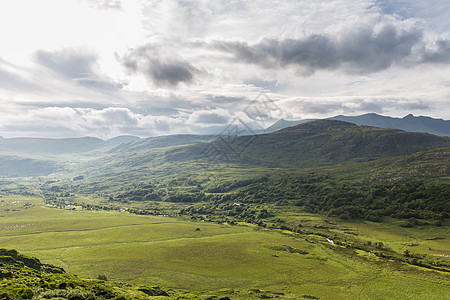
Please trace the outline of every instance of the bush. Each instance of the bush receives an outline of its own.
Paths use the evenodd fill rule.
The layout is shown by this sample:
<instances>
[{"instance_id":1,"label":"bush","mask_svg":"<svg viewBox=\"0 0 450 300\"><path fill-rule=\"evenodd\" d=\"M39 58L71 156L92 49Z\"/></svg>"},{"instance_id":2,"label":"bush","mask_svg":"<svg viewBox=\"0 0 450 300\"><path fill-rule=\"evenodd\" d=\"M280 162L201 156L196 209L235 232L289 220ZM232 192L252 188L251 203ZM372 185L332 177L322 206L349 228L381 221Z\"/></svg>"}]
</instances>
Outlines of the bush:
<instances>
[{"instance_id":1,"label":"bush","mask_svg":"<svg viewBox=\"0 0 450 300\"><path fill-rule=\"evenodd\" d=\"M107 277L104 275L98 275L97 279L99 280L106 281L107 281Z\"/></svg>"}]
</instances>

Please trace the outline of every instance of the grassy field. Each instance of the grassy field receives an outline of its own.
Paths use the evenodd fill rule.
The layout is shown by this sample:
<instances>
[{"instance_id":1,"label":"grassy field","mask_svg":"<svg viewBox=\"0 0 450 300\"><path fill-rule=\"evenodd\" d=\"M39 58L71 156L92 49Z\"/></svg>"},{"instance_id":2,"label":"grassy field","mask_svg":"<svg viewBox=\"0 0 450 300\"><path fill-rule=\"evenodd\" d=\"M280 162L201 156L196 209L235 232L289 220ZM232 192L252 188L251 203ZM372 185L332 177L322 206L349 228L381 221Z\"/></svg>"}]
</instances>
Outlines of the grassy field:
<instances>
[{"instance_id":1,"label":"grassy field","mask_svg":"<svg viewBox=\"0 0 450 300\"><path fill-rule=\"evenodd\" d=\"M394 251L398 253L402 253L406 250L416 254L425 255L430 258L436 258L450 263L450 229L446 226L439 227L427 226L417 226L410 228L400 226L403 221L389 218L383 222L357 221L346 221L328 218L318 215L305 213L296 207L290 207L289 212L283 211L277 211L277 215L287 220L289 224L302 224L310 227L319 226L326 226L331 235L336 234L349 239L356 238L361 241L366 242L381 242Z\"/></svg>"},{"instance_id":2,"label":"grassy field","mask_svg":"<svg viewBox=\"0 0 450 300\"><path fill-rule=\"evenodd\" d=\"M44 262L60 266L72 273L91 278L104 275L110 280L150 285L158 285L168 288L187 290L204 295L225 289L229 294L233 294L229 289L247 292L251 289L258 289L281 293L280 298L300 299L303 295L325 299L448 299L450 294L449 276L433 271L413 271L413 267L384 263L338 246L330 245L323 236L294 236L277 231L248 226L234 226L184 221L173 218L150 216L139 216L121 212L62 210L46 207L41 198L20 196L3 196L0 200L0 245L4 248L14 248L27 255L36 256ZM341 232L357 232L359 238L376 241L381 241L398 252L408 248L413 252L430 252L429 254L444 254L449 252L448 228L435 228L433 232L416 228L401 228L392 223L348 223L340 222L334 230ZM293 222L324 222L320 217L293 213L285 218Z\"/></svg>"}]
</instances>

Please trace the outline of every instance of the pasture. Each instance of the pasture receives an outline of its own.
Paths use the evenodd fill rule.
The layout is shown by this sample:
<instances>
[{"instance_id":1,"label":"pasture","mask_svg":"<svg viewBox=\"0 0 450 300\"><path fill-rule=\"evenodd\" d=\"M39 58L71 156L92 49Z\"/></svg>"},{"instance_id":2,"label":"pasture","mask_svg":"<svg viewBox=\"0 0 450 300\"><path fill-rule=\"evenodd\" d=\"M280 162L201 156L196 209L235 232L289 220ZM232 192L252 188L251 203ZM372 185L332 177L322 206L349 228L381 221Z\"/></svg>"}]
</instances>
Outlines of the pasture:
<instances>
[{"instance_id":1,"label":"pasture","mask_svg":"<svg viewBox=\"0 0 450 300\"><path fill-rule=\"evenodd\" d=\"M0 244L2 248L13 248L27 255L38 257L43 262L63 267L67 271L90 279L104 274L109 280L141 284L154 285L201 294L214 293L222 289L246 292L252 289L268 290L279 293L281 298L296 299L306 296L329 299L444 299L450 295L450 284L447 275L431 271L415 273L402 268L377 263L356 253L337 251L322 237L284 234L280 231L245 226L185 221L174 218L155 216L140 216L122 212L63 210L47 207L39 197L3 196L0 200ZM355 223L342 225L356 228L363 239L375 239L391 242L394 249L403 250L412 239L417 242L419 251L430 248L437 252L448 250L448 239L427 240L435 236L445 236L444 228L424 235L410 228L395 232L392 227L382 228L367 222L360 224Z\"/></svg>"}]
</instances>

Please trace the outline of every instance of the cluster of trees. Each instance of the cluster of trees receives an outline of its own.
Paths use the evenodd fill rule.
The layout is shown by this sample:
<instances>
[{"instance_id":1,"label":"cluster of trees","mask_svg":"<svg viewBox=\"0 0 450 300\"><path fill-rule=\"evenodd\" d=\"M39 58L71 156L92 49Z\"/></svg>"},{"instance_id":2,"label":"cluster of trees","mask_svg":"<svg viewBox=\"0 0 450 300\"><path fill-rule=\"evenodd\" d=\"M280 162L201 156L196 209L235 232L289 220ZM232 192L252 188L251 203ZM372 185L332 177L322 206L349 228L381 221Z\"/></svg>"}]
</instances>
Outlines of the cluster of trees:
<instances>
[{"instance_id":1,"label":"cluster of trees","mask_svg":"<svg viewBox=\"0 0 450 300\"><path fill-rule=\"evenodd\" d=\"M407 182L365 185L357 185L343 184L331 179L308 175L306 176L281 176L272 178L265 182L251 184L231 193L233 201L245 203L256 203L293 204L302 207L308 212L325 214L329 216L345 219L364 219L372 221L379 221L386 216L402 219L406 219L405 226L411 226L423 224L418 219L432 221L434 225L439 225L442 220L449 218L450 206L448 199L450 192L450 184L442 183Z\"/></svg>"},{"instance_id":2,"label":"cluster of trees","mask_svg":"<svg viewBox=\"0 0 450 300\"><path fill-rule=\"evenodd\" d=\"M220 222L227 222L229 223L237 221L244 221L248 223L252 223L263 226L265 220L274 216L274 213L260 206L254 206L237 203L225 203L214 202L210 203L206 203L201 205L193 205L179 211L179 215L185 215L204 220Z\"/></svg>"},{"instance_id":3,"label":"cluster of trees","mask_svg":"<svg viewBox=\"0 0 450 300\"><path fill-rule=\"evenodd\" d=\"M149 186L144 186L126 191L110 197L110 200L121 201L119 202L138 201L161 201L163 196L165 196L165 191L157 189L153 187Z\"/></svg>"},{"instance_id":4,"label":"cluster of trees","mask_svg":"<svg viewBox=\"0 0 450 300\"><path fill-rule=\"evenodd\" d=\"M212 208L217 211L213 213L223 215L222 211L229 213L239 208L227 210L225 206L235 203L261 205L265 204L286 205L296 205L302 207L306 212L319 213L343 219L363 219L371 221L380 221L387 216L405 220L402 226L409 227L418 225L431 224L437 226L441 225L443 220L449 218L450 206L448 199L450 192L450 183L414 182L410 181L387 183L378 183L363 185L352 182L347 184L325 175L311 174L280 174L269 176L263 176L243 180L207 182L203 185L170 187L150 185L137 186L127 191L112 195L109 199L126 203L130 201L162 201L178 203L213 203Z\"/></svg>"}]
</instances>

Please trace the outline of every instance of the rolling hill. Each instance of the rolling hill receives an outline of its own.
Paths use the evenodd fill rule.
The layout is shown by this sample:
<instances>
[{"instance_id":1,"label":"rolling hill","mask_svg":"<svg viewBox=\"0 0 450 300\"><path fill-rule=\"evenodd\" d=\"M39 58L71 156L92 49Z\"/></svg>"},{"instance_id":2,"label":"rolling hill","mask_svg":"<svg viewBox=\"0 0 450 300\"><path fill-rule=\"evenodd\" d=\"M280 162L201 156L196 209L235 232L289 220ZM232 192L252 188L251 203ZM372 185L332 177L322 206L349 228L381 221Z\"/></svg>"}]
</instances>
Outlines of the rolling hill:
<instances>
[{"instance_id":1,"label":"rolling hill","mask_svg":"<svg viewBox=\"0 0 450 300\"><path fill-rule=\"evenodd\" d=\"M63 170L62 165L68 167L67 172L75 168L81 172L99 173L103 174L112 173L129 172L136 169L189 162L201 161L206 164L232 164L243 167L279 167L300 168L356 162L360 162L411 154L421 151L450 146L450 138L437 136L425 133L414 133L398 130L356 125L348 122L333 120L316 120L270 133L250 136L213 136L179 135L155 137L143 139L132 137L120 137L111 141L105 141L93 138L67 139L6 139L0 141L0 149L5 153L0 163L3 170L0 176L40 176ZM83 155L81 160L79 155Z\"/></svg>"},{"instance_id":2,"label":"rolling hill","mask_svg":"<svg viewBox=\"0 0 450 300\"><path fill-rule=\"evenodd\" d=\"M347 122L332 120L318 120L279 130L273 133L251 136L223 137L208 144L194 145L168 150L165 157L169 161L177 161L197 159L214 162L231 163L239 163L247 165L256 165L276 167L286 167L299 168L350 162L365 161L409 154L426 150L450 146L450 137L440 137L425 133L412 133L399 130L377 128L366 126L360 126Z\"/></svg>"},{"instance_id":3,"label":"rolling hill","mask_svg":"<svg viewBox=\"0 0 450 300\"><path fill-rule=\"evenodd\" d=\"M7 155L0 155L0 177L26 177L41 176L45 176L57 171L61 170L61 166L57 163L53 161L36 159L26 158L21 157L17 156Z\"/></svg>"},{"instance_id":4,"label":"rolling hill","mask_svg":"<svg viewBox=\"0 0 450 300\"><path fill-rule=\"evenodd\" d=\"M428 133L440 136L450 136L450 121L448 120L436 119L424 116L419 116L417 117L410 114L402 118L397 118L379 115L374 113L370 113L358 116L345 116L341 115L329 118L329 120L336 120L350 122L359 125L371 126L376 127L402 130L410 132L421 132ZM306 119L304 120L297 120L293 121L283 120L278 121L264 131L269 133L315 120L316 119Z\"/></svg>"},{"instance_id":5,"label":"rolling hill","mask_svg":"<svg viewBox=\"0 0 450 300\"><path fill-rule=\"evenodd\" d=\"M0 140L0 151L3 152L19 154L48 155L71 154L87 152L106 146L107 142L97 138L87 137L82 138L53 139L39 138L13 138Z\"/></svg>"}]
</instances>

